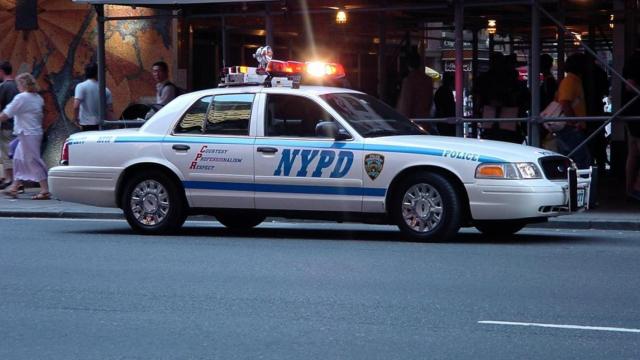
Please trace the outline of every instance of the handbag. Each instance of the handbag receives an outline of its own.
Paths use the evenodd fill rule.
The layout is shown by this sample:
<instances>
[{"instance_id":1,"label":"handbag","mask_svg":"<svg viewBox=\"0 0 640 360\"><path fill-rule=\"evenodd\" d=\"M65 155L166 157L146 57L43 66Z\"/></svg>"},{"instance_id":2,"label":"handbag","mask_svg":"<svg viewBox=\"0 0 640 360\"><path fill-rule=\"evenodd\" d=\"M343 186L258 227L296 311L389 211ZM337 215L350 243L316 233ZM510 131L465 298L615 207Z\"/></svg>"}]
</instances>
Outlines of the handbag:
<instances>
[{"instance_id":1,"label":"handbag","mask_svg":"<svg viewBox=\"0 0 640 360\"><path fill-rule=\"evenodd\" d=\"M562 107L560 103L556 101L552 101L540 114L542 118L559 117L563 116ZM550 132L555 133L561 131L565 126L567 122L559 121L553 121L549 122L544 122L542 126Z\"/></svg>"},{"instance_id":2,"label":"handbag","mask_svg":"<svg viewBox=\"0 0 640 360\"><path fill-rule=\"evenodd\" d=\"M16 149L19 143L19 137L18 139L17 137L10 141L7 156L8 154L9 159L13 159Z\"/></svg>"}]
</instances>

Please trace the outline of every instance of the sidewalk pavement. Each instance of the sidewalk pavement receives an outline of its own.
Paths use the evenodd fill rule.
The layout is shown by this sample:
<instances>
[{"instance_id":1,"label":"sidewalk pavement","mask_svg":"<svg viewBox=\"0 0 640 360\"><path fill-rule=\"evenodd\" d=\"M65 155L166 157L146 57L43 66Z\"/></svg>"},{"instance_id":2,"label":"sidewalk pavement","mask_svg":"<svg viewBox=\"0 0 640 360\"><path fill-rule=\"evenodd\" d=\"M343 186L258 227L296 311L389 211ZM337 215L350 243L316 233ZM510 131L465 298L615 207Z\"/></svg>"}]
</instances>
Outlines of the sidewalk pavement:
<instances>
[{"instance_id":1,"label":"sidewalk pavement","mask_svg":"<svg viewBox=\"0 0 640 360\"><path fill-rule=\"evenodd\" d=\"M601 199L601 205L595 209L584 212L552 218L546 223L529 225L532 227L538 227L564 229L593 229L616 230L631 230L640 231L640 203L633 203L625 200L623 196L608 195L602 194ZM35 188L27 188L25 193L19 195L17 200L0 195L0 217L43 218L124 219L121 209L103 208L54 200L31 200L31 196L37 193L39 189ZM276 219L279 221L296 221L294 220Z\"/></svg>"}]
</instances>

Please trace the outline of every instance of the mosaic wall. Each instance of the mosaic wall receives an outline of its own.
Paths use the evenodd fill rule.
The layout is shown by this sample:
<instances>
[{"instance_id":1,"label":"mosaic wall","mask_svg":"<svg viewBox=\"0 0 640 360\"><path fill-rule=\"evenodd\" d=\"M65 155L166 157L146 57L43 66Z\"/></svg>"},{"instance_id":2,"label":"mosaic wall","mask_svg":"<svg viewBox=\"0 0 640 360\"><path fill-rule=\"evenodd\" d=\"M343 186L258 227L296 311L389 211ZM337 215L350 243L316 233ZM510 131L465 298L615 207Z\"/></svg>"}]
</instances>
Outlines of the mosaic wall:
<instances>
[{"instance_id":1,"label":"mosaic wall","mask_svg":"<svg viewBox=\"0 0 640 360\"><path fill-rule=\"evenodd\" d=\"M15 30L22 27L16 19L24 19L24 10L16 7L17 0L0 0L0 55L0 59L9 60L14 68L14 73L31 72L37 79L46 104L45 126L48 136L46 151L47 162L52 165L57 162L60 147L65 138L77 129L68 122L72 115L73 96L75 85L84 80L84 65L95 60L97 37L96 13L91 6L75 4L70 0L39 0L34 14L25 14L37 21L35 28L28 30ZM106 23L106 48L107 86L113 92L114 114L118 118L127 105L146 96L155 96L155 87L150 70L155 61L164 60L172 67L171 28L168 18L154 20L110 21ZM128 7L106 6L106 16L153 15L152 10Z\"/></svg>"}]
</instances>

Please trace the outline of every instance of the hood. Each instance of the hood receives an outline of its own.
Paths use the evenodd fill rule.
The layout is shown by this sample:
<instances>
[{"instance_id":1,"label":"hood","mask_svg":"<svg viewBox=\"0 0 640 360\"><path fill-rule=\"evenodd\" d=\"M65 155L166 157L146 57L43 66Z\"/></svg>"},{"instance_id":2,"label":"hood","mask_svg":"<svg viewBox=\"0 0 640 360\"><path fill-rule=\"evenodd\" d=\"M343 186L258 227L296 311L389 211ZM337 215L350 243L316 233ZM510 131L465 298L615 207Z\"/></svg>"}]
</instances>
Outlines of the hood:
<instances>
[{"instance_id":1,"label":"hood","mask_svg":"<svg viewBox=\"0 0 640 360\"><path fill-rule=\"evenodd\" d=\"M545 149L499 141L427 135L408 135L406 136L395 136L372 138L366 138L366 149L381 151L416 152L431 155L469 160L480 162L536 162L539 158L547 156L564 156Z\"/></svg>"}]
</instances>

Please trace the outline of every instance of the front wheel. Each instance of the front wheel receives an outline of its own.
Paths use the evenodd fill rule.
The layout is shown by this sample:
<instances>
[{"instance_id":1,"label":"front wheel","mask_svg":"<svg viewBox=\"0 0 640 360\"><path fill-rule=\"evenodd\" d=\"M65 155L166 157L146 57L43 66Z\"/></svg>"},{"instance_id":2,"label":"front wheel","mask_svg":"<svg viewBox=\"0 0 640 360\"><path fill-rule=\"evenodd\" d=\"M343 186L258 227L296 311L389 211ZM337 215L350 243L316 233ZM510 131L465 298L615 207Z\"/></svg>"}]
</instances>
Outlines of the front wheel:
<instances>
[{"instance_id":1,"label":"front wheel","mask_svg":"<svg viewBox=\"0 0 640 360\"><path fill-rule=\"evenodd\" d=\"M485 235L490 236L507 236L515 234L527 225L527 222L522 220L486 220L484 221L475 221L474 226L481 232Z\"/></svg>"},{"instance_id":2,"label":"front wheel","mask_svg":"<svg viewBox=\"0 0 640 360\"><path fill-rule=\"evenodd\" d=\"M390 206L390 213L395 223L405 235L412 240L425 242L434 241L445 241L454 236L459 229L462 216L462 208L460 197L450 180L440 174L425 172L421 172L409 176L406 180L402 181L392 195Z\"/></svg>"},{"instance_id":3,"label":"front wheel","mask_svg":"<svg viewBox=\"0 0 640 360\"><path fill-rule=\"evenodd\" d=\"M162 172L152 170L136 174L126 182L122 196L122 203L125 216L127 221L134 231L144 234L161 234L175 231L182 226L186 218L186 206L184 198L180 192L180 188Z\"/></svg>"},{"instance_id":4,"label":"front wheel","mask_svg":"<svg viewBox=\"0 0 640 360\"><path fill-rule=\"evenodd\" d=\"M263 222L266 217L261 215L249 214L233 213L228 214L221 214L215 215L216 219L227 228L237 230L241 230L250 229L257 226Z\"/></svg>"}]
</instances>

